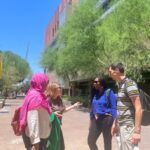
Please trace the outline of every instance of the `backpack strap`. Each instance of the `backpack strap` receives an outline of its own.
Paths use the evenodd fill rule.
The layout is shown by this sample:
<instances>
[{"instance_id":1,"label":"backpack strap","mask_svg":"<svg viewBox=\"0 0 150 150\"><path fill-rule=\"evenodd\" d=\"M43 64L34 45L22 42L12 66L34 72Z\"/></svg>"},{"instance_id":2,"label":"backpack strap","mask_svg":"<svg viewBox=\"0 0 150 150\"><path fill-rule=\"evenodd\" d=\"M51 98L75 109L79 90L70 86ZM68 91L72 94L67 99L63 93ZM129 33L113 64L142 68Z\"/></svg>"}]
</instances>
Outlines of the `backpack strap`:
<instances>
[{"instance_id":1,"label":"backpack strap","mask_svg":"<svg viewBox=\"0 0 150 150\"><path fill-rule=\"evenodd\" d=\"M125 94L130 100L132 105L131 107L134 109L135 109L131 100L131 99L128 94L127 89L127 82L129 81L125 80L124 84L124 88ZM130 81L131 81L131 80L130 79Z\"/></svg>"},{"instance_id":2,"label":"backpack strap","mask_svg":"<svg viewBox=\"0 0 150 150\"><path fill-rule=\"evenodd\" d=\"M128 96L130 100L131 100L129 96L127 91L127 87L128 81L130 81L134 82L133 81L129 79L127 82L127 80L125 80L124 85L124 89L126 96ZM139 88L138 89L139 91Z\"/></svg>"},{"instance_id":3,"label":"backpack strap","mask_svg":"<svg viewBox=\"0 0 150 150\"><path fill-rule=\"evenodd\" d=\"M125 93L129 98L127 91L127 81L125 79L124 85L124 89Z\"/></svg>"},{"instance_id":4,"label":"backpack strap","mask_svg":"<svg viewBox=\"0 0 150 150\"><path fill-rule=\"evenodd\" d=\"M107 106L110 107L111 107L110 99L110 95L111 89L107 89L106 92L106 96Z\"/></svg>"},{"instance_id":5,"label":"backpack strap","mask_svg":"<svg viewBox=\"0 0 150 150\"><path fill-rule=\"evenodd\" d=\"M127 97L129 97L130 100L130 98L127 91L127 86L128 82L127 84L128 81L126 80L125 79L124 86L124 90ZM130 81L132 80L128 80Z\"/></svg>"}]
</instances>

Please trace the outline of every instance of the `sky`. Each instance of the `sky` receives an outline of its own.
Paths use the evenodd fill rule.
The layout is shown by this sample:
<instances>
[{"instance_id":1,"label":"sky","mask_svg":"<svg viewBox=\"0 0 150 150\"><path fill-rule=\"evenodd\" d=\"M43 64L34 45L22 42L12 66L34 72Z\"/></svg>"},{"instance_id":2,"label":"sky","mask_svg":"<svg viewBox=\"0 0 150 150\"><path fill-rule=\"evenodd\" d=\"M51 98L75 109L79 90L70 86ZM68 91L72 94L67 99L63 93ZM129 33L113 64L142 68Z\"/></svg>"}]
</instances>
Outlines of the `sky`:
<instances>
[{"instance_id":1,"label":"sky","mask_svg":"<svg viewBox=\"0 0 150 150\"><path fill-rule=\"evenodd\" d=\"M41 54L44 49L44 33L46 28L48 24L55 12L61 0L0 0L0 50L5 51L9 50L25 59L27 55L27 61L28 61L33 72L34 73L42 71L43 73L43 69L40 66L39 62L41 55ZM28 48L28 52L27 54L27 50Z\"/></svg>"}]
</instances>

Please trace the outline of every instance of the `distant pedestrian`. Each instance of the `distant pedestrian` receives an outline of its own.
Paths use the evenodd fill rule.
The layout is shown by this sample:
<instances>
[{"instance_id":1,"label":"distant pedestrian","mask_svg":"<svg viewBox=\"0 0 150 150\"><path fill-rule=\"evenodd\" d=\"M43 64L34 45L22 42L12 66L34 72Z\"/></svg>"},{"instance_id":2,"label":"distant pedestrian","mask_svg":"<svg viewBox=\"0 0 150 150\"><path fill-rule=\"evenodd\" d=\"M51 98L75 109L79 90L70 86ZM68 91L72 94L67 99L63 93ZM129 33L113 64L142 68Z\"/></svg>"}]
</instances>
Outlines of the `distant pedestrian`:
<instances>
[{"instance_id":1,"label":"distant pedestrian","mask_svg":"<svg viewBox=\"0 0 150 150\"><path fill-rule=\"evenodd\" d=\"M141 125L142 113L142 109L140 101L139 93L137 85L134 81L126 77L124 73L124 67L122 63L114 63L109 66L109 73L112 78L113 79L118 82L119 86L118 87L118 100L117 104L118 116L116 120L114 122L112 128L112 135L116 134L119 130L120 139L121 143L120 150L133 150L138 149L138 143L140 142L141 138Z\"/></svg>"},{"instance_id":2,"label":"distant pedestrian","mask_svg":"<svg viewBox=\"0 0 150 150\"><path fill-rule=\"evenodd\" d=\"M111 129L114 118L115 120L116 114L116 97L114 93L111 89L107 89L106 83L104 79L96 77L93 83L95 93L93 97L91 102L90 121L88 139L88 143L90 150L98 150L98 148L96 144L96 142L101 133L103 134L104 142L104 149L107 150L111 150L112 148L112 142Z\"/></svg>"},{"instance_id":3,"label":"distant pedestrian","mask_svg":"<svg viewBox=\"0 0 150 150\"><path fill-rule=\"evenodd\" d=\"M48 102L46 97L44 94L44 92L47 86L49 81L47 76L45 74L41 73L36 73L38 74L33 75L31 80L30 82L31 86L27 93L26 94L23 104L21 108L20 125L20 130L24 131L23 134L23 138L25 146L27 150L44 150L46 149L47 139L50 134L51 128L51 123L49 119L49 117L51 113L51 109Z\"/></svg>"},{"instance_id":4,"label":"distant pedestrian","mask_svg":"<svg viewBox=\"0 0 150 150\"><path fill-rule=\"evenodd\" d=\"M76 103L70 106L66 107L63 102L61 96L62 98L62 89L59 83L50 83L47 88L46 92L45 92L48 98L49 98L49 102L52 108L53 113L54 112L51 116L52 121L53 119L52 126L52 131L48 141L48 146L47 150L64 150L65 148L64 140L63 135L61 128L63 113L68 111L72 109L81 105L81 103L80 102L76 102Z\"/></svg>"}]
</instances>

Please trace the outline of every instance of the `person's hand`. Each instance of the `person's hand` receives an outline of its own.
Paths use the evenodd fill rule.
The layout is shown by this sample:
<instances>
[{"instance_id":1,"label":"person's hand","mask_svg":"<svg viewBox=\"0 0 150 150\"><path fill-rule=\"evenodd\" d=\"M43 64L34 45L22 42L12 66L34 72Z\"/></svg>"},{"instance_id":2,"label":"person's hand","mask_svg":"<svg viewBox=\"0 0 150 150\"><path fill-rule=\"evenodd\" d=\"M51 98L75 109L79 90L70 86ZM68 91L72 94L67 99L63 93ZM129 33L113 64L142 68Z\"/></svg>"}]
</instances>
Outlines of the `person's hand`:
<instances>
[{"instance_id":1,"label":"person's hand","mask_svg":"<svg viewBox=\"0 0 150 150\"><path fill-rule=\"evenodd\" d=\"M82 103L80 102L75 102L77 103L73 104L74 107L78 107L82 105Z\"/></svg>"},{"instance_id":2,"label":"person's hand","mask_svg":"<svg viewBox=\"0 0 150 150\"><path fill-rule=\"evenodd\" d=\"M141 134L140 133L136 133L134 132L132 136L131 142L136 145L140 142L141 138Z\"/></svg>"},{"instance_id":3,"label":"person's hand","mask_svg":"<svg viewBox=\"0 0 150 150\"><path fill-rule=\"evenodd\" d=\"M57 111L53 113L57 116L55 117L62 118L63 115L58 111Z\"/></svg>"},{"instance_id":4,"label":"person's hand","mask_svg":"<svg viewBox=\"0 0 150 150\"><path fill-rule=\"evenodd\" d=\"M113 136L117 134L118 132L118 127L116 123L114 122L111 128L111 135Z\"/></svg>"}]
</instances>

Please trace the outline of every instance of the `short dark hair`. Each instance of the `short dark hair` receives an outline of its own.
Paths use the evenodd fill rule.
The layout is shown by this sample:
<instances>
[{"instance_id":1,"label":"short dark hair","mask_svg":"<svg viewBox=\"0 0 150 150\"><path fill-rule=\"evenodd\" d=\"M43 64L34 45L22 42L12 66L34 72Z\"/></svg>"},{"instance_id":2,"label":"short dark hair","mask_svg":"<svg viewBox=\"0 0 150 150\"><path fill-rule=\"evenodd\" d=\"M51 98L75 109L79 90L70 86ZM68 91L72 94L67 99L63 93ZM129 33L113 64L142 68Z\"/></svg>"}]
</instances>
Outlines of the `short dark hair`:
<instances>
[{"instance_id":1,"label":"short dark hair","mask_svg":"<svg viewBox=\"0 0 150 150\"><path fill-rule=\"evenodd\" d=\"M110 66L112 70L115 70L117 69L121 72L119 73L124 73L124 65L123 64L119 62L120 63L112 63L109 67L110 69Z\"/></svg>"}]
</instances>

